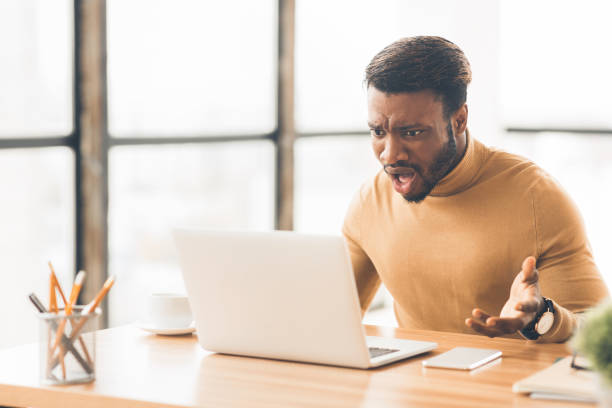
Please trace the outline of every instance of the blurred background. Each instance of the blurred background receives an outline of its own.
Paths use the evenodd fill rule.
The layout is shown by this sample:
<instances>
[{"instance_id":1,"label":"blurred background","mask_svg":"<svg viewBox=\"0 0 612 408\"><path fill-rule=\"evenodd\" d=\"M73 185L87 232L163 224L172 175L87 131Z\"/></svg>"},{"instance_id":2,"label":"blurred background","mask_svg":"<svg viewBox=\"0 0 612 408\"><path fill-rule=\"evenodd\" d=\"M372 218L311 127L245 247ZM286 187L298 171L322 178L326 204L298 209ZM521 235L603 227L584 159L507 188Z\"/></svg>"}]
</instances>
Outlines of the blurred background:
<instances>
[{"instance_id":1,"label":"blurred background","mask_svg":"<svg viewBox=\"0 0 612 408\"><path fill-rule=\"evenodd\" d=\"M612 253L607 235L612 228L612 118L612 54L610 50L612 3L605 1L448 0L412 1L390 0L270 0L248 1L92 0L98 11L88 9L78 0L0 0L0 212L0 277L0 348L34 340L36 323L26 295L34 290L46 300L48 277L47 260L53 261L63 286L68 289L78 268L86 268L97 284L113 273L118 277L107 303L107 324L114 326L135 321L142 316L146 294L184 290L170 231L176 225L255 230L290 229L312 233L339 234L347 204L360 185L380 169L370 149L363 82L365 65L380 49L403 36L441 35L461 46L472 64L473 82L468 90L469 127L473 135L485 143L526 156L554 175L571 195L582 212L597 262L608 285L612 282ZM364 321L395 326L388 297L382 291ZM92 83L100 85L93 94L87 92ZM98 49L98 59L86 56Z\"/></svg>"}]
</instances>

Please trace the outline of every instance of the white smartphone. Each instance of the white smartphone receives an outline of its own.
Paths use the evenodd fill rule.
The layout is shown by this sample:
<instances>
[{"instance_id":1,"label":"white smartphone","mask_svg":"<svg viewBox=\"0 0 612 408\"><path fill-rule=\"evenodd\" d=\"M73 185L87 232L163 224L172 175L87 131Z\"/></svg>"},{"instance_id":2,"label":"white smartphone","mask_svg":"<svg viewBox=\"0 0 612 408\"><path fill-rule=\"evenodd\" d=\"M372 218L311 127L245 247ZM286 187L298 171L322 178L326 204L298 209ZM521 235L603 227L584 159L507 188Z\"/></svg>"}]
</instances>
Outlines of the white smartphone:
<instances>
[{"instance_id":1,"label":"white smartphone","mask_svg":"<svg viewBox=\"0 0 612 408\"><path fill-rule=\"evenodd\" d=\"M471 370L483 365L498 358L502 355L502 352L498 350L464 347L457 347L427 360L423 361L423 366L429 368L444 368L462 370Z\"/></svg>"}]
</instances>

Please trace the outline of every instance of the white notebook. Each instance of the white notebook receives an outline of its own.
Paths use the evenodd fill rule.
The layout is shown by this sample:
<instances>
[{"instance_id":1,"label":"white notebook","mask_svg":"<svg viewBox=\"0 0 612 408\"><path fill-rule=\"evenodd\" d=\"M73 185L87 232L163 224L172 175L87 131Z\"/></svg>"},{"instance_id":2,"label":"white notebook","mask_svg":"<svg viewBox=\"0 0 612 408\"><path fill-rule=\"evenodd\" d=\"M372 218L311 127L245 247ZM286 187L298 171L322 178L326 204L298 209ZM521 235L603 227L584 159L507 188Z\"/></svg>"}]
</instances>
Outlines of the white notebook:
<instances>
[{"instance_id":1,"label":"white notebook","mask_svg":"<svg viewBox=\"0 0 612 408\"><path fill-rule=\"evenodd\" d=\"M513 386L513 391L517 393L532 393L537 398L542 398L576 400L592 402L597 401L597 385L596 374L591 371L574 369L570 365L573 357L569 356L557 362L547 368L517 382Z\"/></svg>"}]
</instances>

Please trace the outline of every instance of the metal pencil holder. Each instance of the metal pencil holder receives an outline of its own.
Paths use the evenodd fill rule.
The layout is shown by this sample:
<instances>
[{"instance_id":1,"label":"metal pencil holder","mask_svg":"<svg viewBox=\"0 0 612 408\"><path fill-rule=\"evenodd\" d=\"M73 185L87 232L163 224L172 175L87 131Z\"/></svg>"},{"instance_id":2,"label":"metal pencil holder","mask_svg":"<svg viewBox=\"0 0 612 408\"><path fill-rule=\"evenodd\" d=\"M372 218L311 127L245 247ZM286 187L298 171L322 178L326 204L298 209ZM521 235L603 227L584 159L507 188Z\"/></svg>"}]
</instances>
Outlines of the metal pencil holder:
<instances>
[{"instance_id":1,"label":"metal pencil holder","mask_svg":"<svg viewBox=\"0 0 612 408\"><path fill-rule=\"evenodd\" d=\"M86 383L95 380L95 366L96 332L98 327L101 310L98 308L84 315L84 306L74 306L70 315L66 316L62 309L57 313L42 313L38 315L39 321L40 351L40 378L42 383L51 385L60 384Z\"/></svg>"}]
</instances>

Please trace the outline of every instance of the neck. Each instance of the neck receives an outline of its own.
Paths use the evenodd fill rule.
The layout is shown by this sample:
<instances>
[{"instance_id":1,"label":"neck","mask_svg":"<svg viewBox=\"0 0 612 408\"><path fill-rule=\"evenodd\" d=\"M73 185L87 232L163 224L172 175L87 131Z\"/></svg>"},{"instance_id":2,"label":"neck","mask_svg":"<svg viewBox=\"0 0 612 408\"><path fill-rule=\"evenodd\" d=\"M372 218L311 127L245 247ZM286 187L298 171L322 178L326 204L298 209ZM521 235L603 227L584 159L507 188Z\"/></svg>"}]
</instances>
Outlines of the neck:
<instances>
[{"instance_id":1,"label":"neck","mask_svg":"<svg viewBox=\"0 0 612 408\"><path fill-rule=\"evenodd\" d=\"M464 156L466 151L467 145L466 130L459 135L455 139L456 146L457 148L457 152L453 160L451 165L448 170L447 174L449 173L457 166Z\"/></svg>"}]
</instances>

